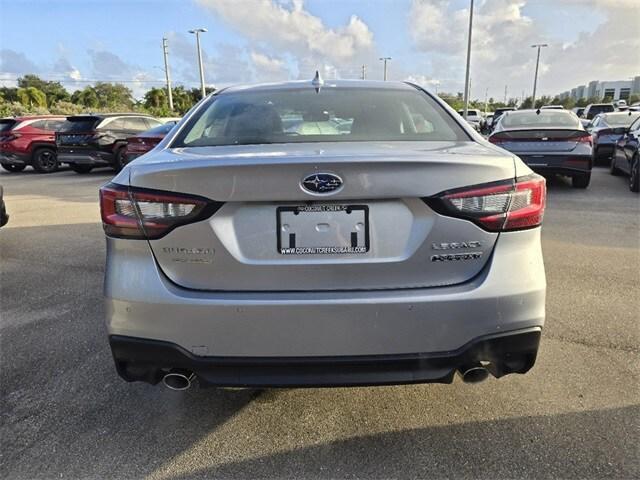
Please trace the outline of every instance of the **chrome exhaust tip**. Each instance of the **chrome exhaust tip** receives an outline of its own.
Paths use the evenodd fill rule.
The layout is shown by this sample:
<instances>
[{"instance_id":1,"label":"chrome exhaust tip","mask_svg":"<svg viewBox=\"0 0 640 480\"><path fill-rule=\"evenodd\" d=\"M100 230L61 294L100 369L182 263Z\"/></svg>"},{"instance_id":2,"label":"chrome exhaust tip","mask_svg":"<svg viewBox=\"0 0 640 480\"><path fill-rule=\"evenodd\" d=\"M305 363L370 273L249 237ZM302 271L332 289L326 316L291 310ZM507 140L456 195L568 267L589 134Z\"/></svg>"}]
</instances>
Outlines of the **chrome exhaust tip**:
<instances>
[{"instance_id":1,"label":"chrome exhaust tip","mask_svg":"<svg viewBox=\"0 0 640 480\"><path fill-rule=\"evenodd\" d=\"M192 383L195 379L195 373L185 370L177 370L172 370L164 376L162 380L164 385L169 389L177 391L181 391L189 389Z\"/></svg>"},{"instance_id":2,"label":"chrome exhaust tip","mask_svg":"<svg viewBox=\"0 0 640 480\"><path fill-rule=\"evenodd\" d=\"M473 364L464 366L459 369L458 372L462 379L463 383L479 383L487 379L489 375L489 371L483 366L479 363Z\"/></svg>"}]
</instances>

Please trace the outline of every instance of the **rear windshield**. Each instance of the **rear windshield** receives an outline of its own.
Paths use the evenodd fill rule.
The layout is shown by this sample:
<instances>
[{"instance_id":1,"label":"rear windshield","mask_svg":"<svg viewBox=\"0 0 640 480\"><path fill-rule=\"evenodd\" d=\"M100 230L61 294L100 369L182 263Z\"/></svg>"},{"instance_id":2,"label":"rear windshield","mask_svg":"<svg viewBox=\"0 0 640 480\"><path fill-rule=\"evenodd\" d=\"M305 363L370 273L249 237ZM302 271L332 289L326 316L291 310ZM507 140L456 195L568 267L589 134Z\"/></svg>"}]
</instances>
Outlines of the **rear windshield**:
<instances>
[{"instance_id":1,"label":"rear windshield","mask_svg":"<svg viewBox=\"0 0 640 480\"><path fill-rule=\"evenodd\" d=\"M162 134L166 135L176 124L178 122L172 121L164 124L153 128L146 131L139 135L145 136L162 135Z\"/></svg>"},{"instance_id":2,"label":"rear windshield","mask_svg":"<svg viewBox=\"0 0 640 480\"><path fill-rule=\"evenodd\" d=\"M604 104L602 105L591 105L588 109L588 115L590 119L592 118L599 113L606 112L612 112L615 110L613 106L613 105L608 104Z\"/></svg>"},{"instance_id":3,"label":"rear windshield","mask_svg":"<svg viewBox=\"0 0 640 480\"><path fill-rule=\"evenodd\" d=\"M545 110L535 111L531 111L513 112L502 116L501 122L502 128L552 128L556 127L565 128L580 128L579 120L570 112L554 110Z\"/></svg>"},{"instance_id":4,"label":"rear windshield","mask_svg":"<svg viewBox=\"0 0 640 480\"><path fill-rule=\"evenodd\" d=\"M606 115L604 120L608 125L618 127L625 127L631 125L632 122L640 116L640 112L636 113L626 113L619 113Z\"/></svg>"},{"instance_id":5,"label":"rear windshield","mask_svg":"<svg viewBox=\"0 0 640 480\"><path fill-rule=\"evenodd\" d=\"M3 132L11 130L11 129L17 122L16 120L10 119L1 119L0 122L0 132Z\"/></svg>"},{"instance_id":6,"label":"rear windshield","mask_svg":"<svg viewBox=\"0 0 640 480\"><path fill-rule=\"evenodd\" d=\"M81 117L68 117L66 121L63 125L60 131L65 132L89 132L95 129L95 127L100 120L100 117L88 117L85 116Z\"/></svg>"},{"instance_id":7,"label":"rear windshield","mask_svg":"<svg viewBox=\"0 0 640 480\"><path fill-rule=\"evenodd\" d=\"M177 147L311 142L390 141L417 140L422 141L453 141L470 139L460 125L438 104L429 96L417 90L400 90L365 88L346 88L324 87L318 93L311 87L307 89L281 89L227 93L212 98L188 123L171 146Z\"/></svg>"},{"instance_id":8,"label":"rear windshield","mask_svg":"<svg viewBox=\"0 0 640 480\"><path fill-rule=\"evenodd\" d=\"M471 109L466 112L468 112L468 116L480 116L480 113L476 110L471 110ZM458 113L459 115L463 116L464 114L464 110L459 110Z\"/></svg>"}]
</instances>

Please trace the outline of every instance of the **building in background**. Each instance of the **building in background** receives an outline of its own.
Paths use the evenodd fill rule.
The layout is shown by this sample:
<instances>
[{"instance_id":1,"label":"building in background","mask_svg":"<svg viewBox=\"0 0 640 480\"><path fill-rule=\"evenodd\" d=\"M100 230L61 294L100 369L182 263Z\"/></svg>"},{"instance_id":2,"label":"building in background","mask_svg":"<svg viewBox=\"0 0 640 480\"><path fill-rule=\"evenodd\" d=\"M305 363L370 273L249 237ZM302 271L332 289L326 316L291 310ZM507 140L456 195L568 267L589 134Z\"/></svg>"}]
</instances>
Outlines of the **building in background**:
<instances>
[{"instance_id":1,"label":"building in background","mask_svg":"<svg viewBox=\"0 0 640 480\"><path fill-rule=\"evenodd\" d=\"M631 95L640 95L640 76L636 76L629 80L611 81L602 81L594 80L589 82L588 85L581 85L573 88L569 91L564 92L559 95L560 99L571 97L575 100L590 98L606 98L614 101L623 99L628 100Z\"/></svg>"}]
</instances>

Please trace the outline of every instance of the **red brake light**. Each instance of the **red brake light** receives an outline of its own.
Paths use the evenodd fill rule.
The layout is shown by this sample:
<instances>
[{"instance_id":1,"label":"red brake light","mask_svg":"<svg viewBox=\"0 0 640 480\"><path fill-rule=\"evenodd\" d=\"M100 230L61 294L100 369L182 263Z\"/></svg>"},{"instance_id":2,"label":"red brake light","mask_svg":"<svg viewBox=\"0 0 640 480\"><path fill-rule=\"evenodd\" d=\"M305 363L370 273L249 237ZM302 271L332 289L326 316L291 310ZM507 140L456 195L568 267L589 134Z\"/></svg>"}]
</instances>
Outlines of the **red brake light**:
<instances>
[{"instance_id":1,"label":"red brake light","mask_svg":"<svg viewBox=\"0 0 640 480\"><path fill-rule=\"evenodd\" d=\"M160 238L178 226L199 221L209 217L223 205L218 202L212 202L202 197L131 187L110 183L100 188L100 202L103 227L108 236L133 239L155 239Z\"/></svg>"},{"instance_id":2,"label":"red brake light","mask_svg":"<svg viewBox=\"0 0 640 480\"><path fill-rule=\"evenodd\" d=\"M488 139L489 142L495 144L499 144L504 142L504 139L499 137L500 136L492 136L488 137Z\"/></svg>"},{"instance_id":3,"label":"red brake light","mask_svg":"<svg viewBox=\"0 0 640 480\"><path fill-rule=\"evenodd\" d=\"M544 177L534 174L511 181L507 181L465 188L443 193L425 200L434 210L441 214L470 220L486 230L491 231L508 231L525 229L539 226L542 222L546 199L546 183Z\"/></svg>"},{"instance_id":4,"label":"red brake light","mask_svg":"<svg viewBox=\"0 0 640 480\"><path fill-rule=\"evenodd\" d=\"M8 132L0 136L0 142L9 142L19 138L23 135L22 134L15 132Z\"/></svg>"},{"instance_id":5,"label":"red brake light","mask_svg":"<svg viewBox=\"0 0 640 480\"><path fill-rule=\"evenodd\" d=\"M592 138L590 134L587 134L576 138L568 139L571 140L576 141L579 143L586 143L590 145L592 145Z\"/></svg>"}]
</instances>

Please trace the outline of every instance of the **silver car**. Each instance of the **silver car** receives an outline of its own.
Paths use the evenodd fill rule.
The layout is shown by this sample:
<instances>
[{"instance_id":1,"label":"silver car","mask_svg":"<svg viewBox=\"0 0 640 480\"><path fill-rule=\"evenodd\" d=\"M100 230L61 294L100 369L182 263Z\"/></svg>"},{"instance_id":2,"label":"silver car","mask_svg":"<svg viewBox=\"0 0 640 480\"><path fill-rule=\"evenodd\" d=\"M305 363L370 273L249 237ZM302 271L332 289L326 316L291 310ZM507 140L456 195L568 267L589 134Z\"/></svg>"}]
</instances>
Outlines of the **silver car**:
<instances>
[{"instance_id":1,"label":"silver car","mask_svg":"<svg viewBox=\"0 0 640 480\"><path fill-rule=\"evenodd\" d=\"M364 385L432 382L451 383L456 371L468 382L528 371L534 365L545 314L545 279L539 231L545 206L545 182L514 155L487 143L438 97L412 84L364 81L326 81L314 81L227 88L200 101L153 151L127 165L100 193L102 219L107 238L105 290L109 339L118 373L127 381L161 382L174 389L187 388L196 377L202 385L257 387Z\"/></svg>"}]
</instances>

